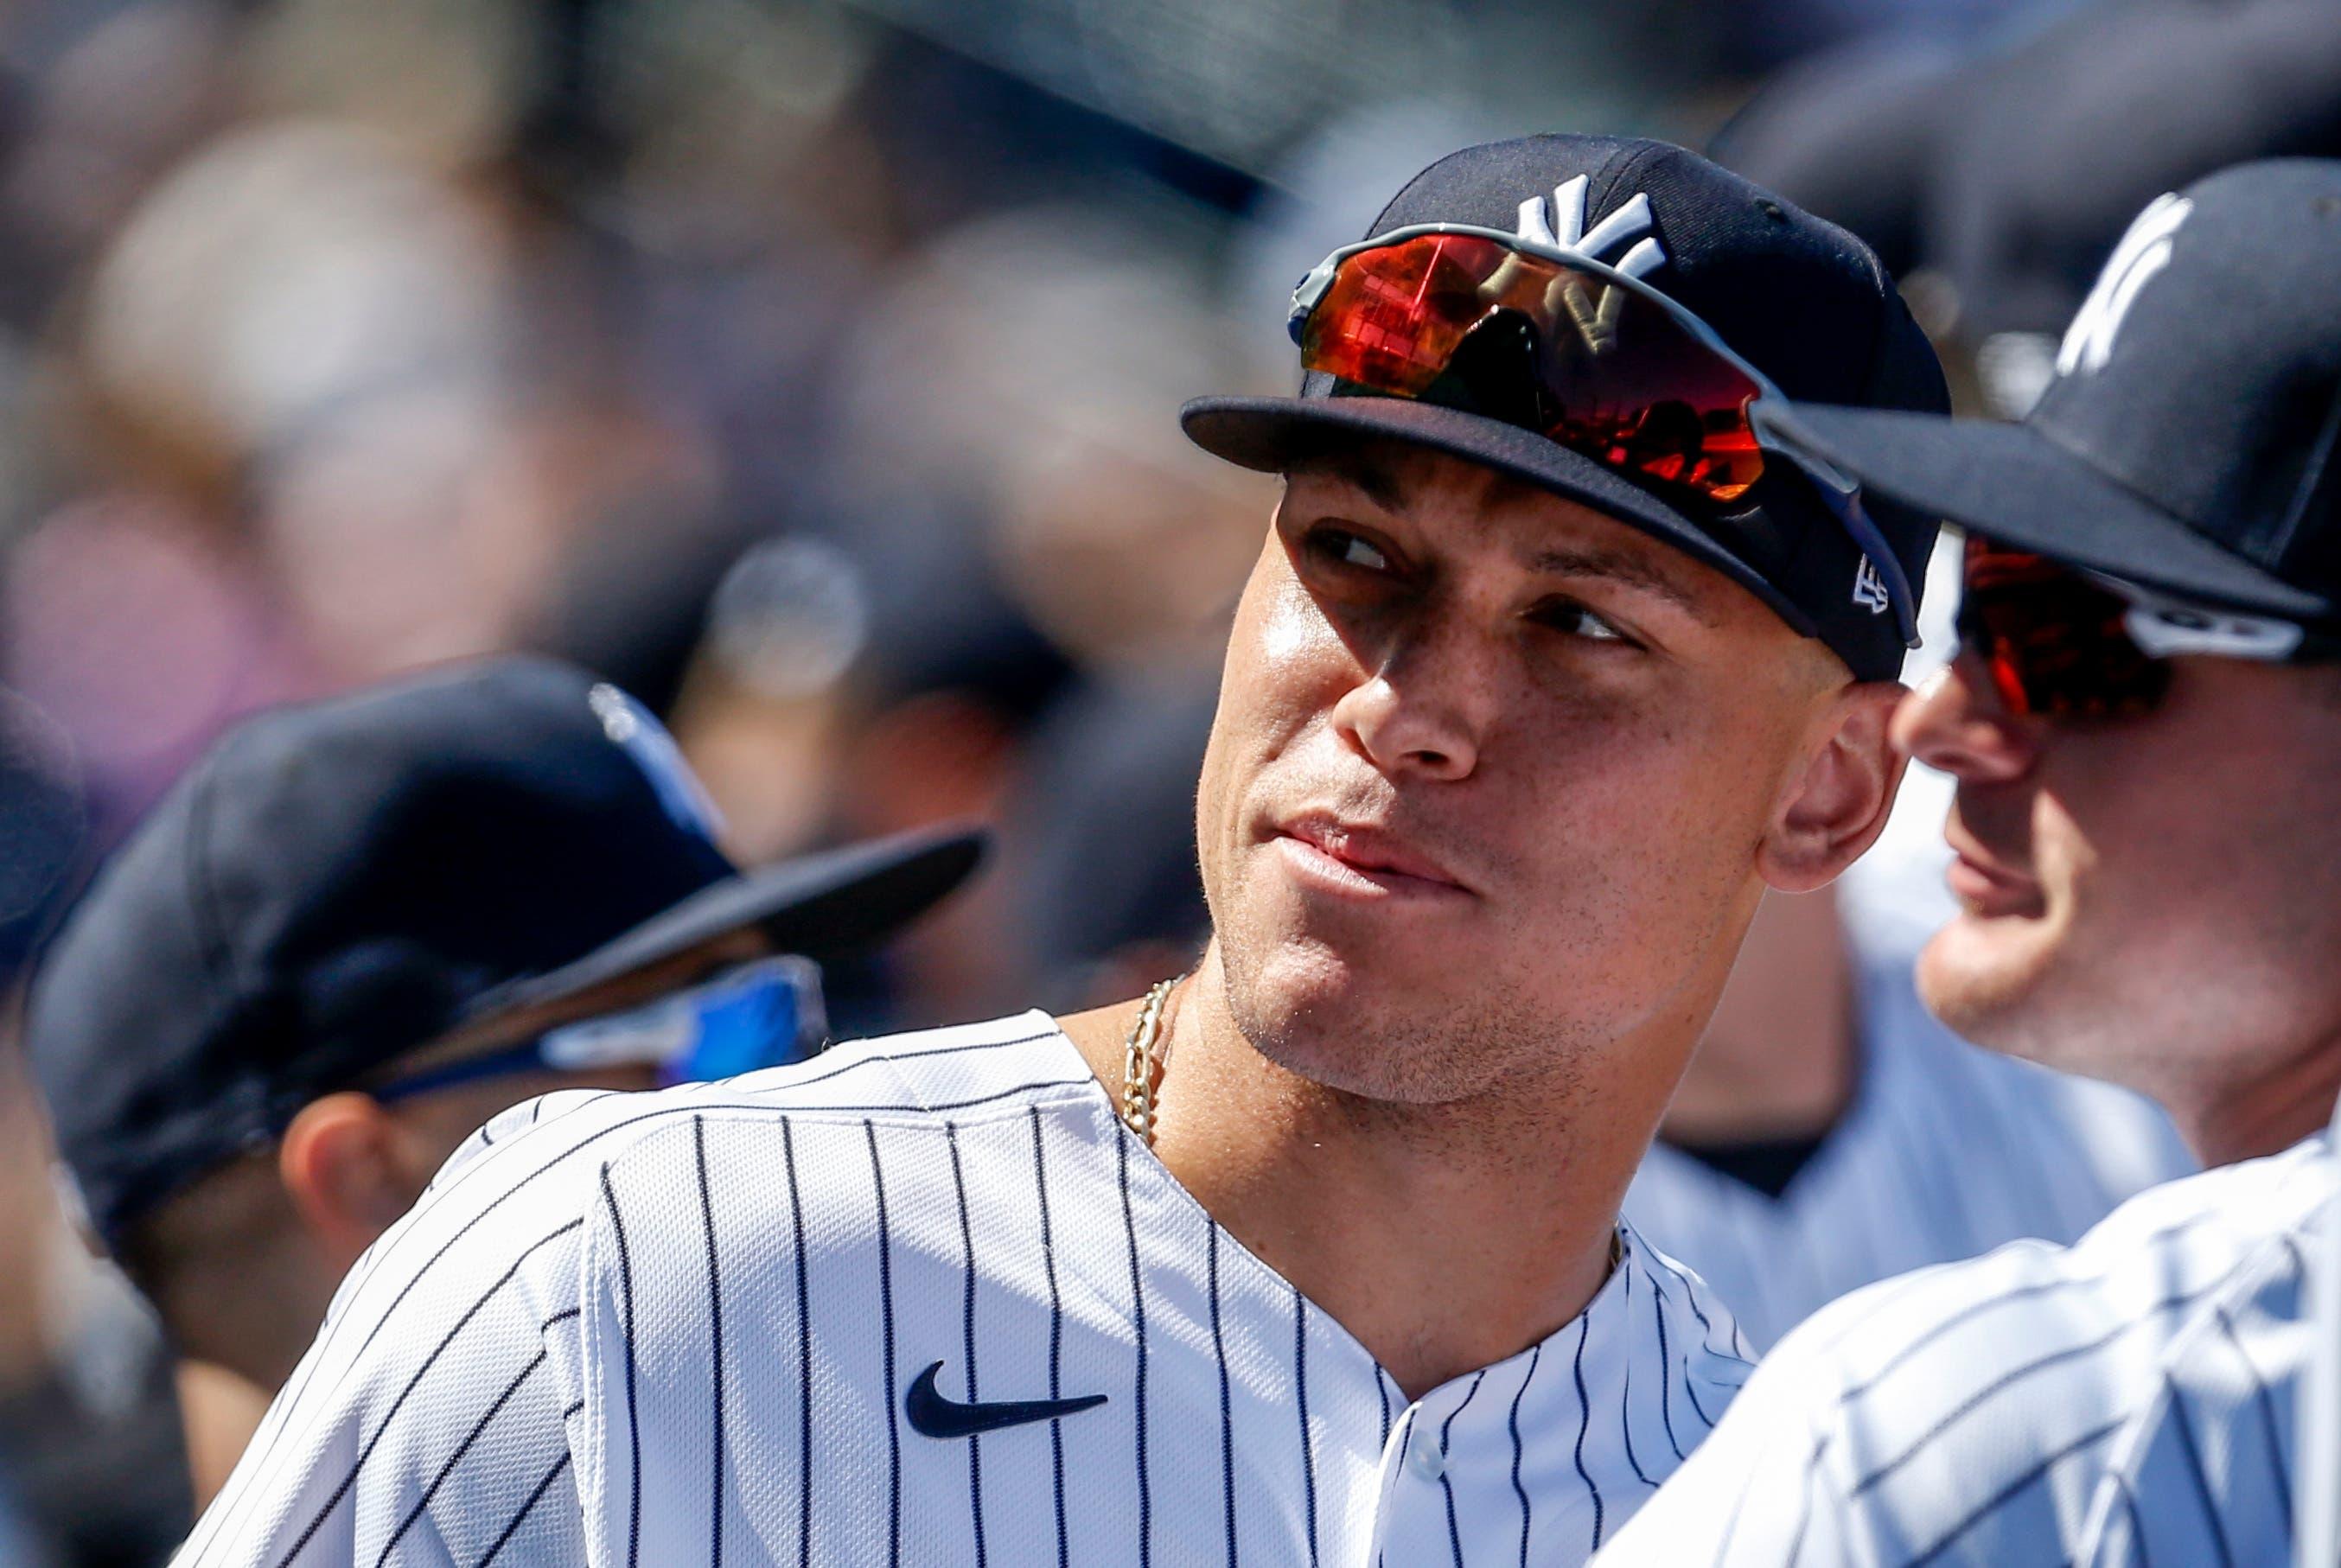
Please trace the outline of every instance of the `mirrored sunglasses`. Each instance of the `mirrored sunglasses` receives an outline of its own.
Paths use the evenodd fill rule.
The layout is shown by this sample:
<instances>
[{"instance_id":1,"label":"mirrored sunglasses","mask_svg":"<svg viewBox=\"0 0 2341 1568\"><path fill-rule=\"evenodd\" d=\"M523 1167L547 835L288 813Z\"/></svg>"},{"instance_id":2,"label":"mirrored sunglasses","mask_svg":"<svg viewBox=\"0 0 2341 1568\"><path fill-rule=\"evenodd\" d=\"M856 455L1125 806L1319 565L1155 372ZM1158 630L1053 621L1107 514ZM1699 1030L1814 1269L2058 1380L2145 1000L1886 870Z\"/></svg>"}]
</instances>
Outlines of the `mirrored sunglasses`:
<instances>
[{"instance_id":1,"label":"mirrored sunglasses","mask_svg":"<svg viewBox=\"0 0 2341 1568\"><path fill-rule=\"evenodd\" d=\"M1870 563L1887 593L1905 643L1916 647L1916 596L1893 551L1862 508L1857 485L1813 454L1789 452L1756 422L1757 406L1786 398L1697 316L1639 278L1568 250L1467 224L1410 225L1333 253L1297 286L1290 325L1306 368L1371 393L1438 403L1530 431L1635 481L1719 507L1739 501L1776 460L1805 477Z\"/></svg>"}]
</instances>

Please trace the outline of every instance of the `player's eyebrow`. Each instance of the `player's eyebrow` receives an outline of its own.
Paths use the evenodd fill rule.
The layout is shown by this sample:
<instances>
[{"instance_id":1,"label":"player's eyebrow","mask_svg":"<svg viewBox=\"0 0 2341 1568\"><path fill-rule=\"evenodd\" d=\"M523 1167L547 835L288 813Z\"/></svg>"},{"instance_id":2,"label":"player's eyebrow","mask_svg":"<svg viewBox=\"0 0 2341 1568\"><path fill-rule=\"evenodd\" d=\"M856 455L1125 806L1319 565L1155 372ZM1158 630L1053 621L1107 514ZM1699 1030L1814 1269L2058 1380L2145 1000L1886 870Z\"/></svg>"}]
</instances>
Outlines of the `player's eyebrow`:
<instances>
[{"instance_id":1,"label":"player's eyebrow","mask_svg":"<svg viewBox=\"0 0 2341 1568\"><path fill-rule=\"evenodd\" d=\"M1664 600L1707 627L1717 624L1713 611L1671 574L1636 553L1591 546L1544 547L1529 552L1522 560L1530 571L1545 575L1605 579Z\"/></svg>"},{"instance_id":2,"label":"player's eyebrow","mask_svg":"<svg viewBox=\"0 0 2341 1568\"><path fill-rule=\"evenodd\" d=\"M1321 474L1351 485L1380 510L1395 516L1408 516L1412 511L1407 493L1393 467L1379 460L1370 449L1334 451L1313 455L1293 465L1287 472L1287 478L1302 474Z\"/></svg>"}]
</instances>

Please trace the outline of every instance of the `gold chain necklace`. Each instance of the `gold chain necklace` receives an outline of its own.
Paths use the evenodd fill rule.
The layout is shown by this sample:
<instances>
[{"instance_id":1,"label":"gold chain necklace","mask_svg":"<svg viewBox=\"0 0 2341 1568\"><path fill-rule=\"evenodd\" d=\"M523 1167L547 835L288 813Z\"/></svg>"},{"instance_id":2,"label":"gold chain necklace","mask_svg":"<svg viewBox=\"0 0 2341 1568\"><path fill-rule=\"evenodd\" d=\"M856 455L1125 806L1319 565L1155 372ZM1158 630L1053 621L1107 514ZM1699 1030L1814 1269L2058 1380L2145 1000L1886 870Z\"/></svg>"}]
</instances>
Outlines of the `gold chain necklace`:
<instances>
[{"instance_id":1,"label":"gold chain necklace","mask_svg":"<svg viewBox=\"0 0 2341 1568\"><path fill-rule=\"evenodd\" d=\"M1155 1106L1155 1072L1160 1064L1160 1037L1170 996L1184 975L1159 981L1148 992L1125 1043L1125 1075L1120 1118L1148 1147L1154 1142Z\"/></svg>"}]
</instances>

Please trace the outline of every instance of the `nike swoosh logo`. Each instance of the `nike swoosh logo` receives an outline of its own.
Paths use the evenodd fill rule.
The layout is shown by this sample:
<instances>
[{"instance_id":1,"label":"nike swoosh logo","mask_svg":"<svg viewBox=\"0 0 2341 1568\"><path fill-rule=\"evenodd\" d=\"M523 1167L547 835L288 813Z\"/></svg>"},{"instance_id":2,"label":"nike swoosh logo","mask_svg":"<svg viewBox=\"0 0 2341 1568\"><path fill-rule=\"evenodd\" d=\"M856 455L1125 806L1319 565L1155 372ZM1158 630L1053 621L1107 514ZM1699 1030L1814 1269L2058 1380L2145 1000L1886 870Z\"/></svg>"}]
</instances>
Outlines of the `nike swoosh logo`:
<instances>
[{"instance_id":1,"label":"nike swoosh logo","mask_svg":"<svg viewBox=\"0 0 2341 1568\"><path fill-rule=\"evenodd\" d=\"M917 1376L907 1390L903 1404L904 1414L913 1430L927 1437L949 1440L1077 1414L1107 1403L1108 1394L1097 1394L1065 1399L959 1404L941 1394L935 1387L937 1376L944 1363L937 1360Z\"/></svg>"}]
</instances>

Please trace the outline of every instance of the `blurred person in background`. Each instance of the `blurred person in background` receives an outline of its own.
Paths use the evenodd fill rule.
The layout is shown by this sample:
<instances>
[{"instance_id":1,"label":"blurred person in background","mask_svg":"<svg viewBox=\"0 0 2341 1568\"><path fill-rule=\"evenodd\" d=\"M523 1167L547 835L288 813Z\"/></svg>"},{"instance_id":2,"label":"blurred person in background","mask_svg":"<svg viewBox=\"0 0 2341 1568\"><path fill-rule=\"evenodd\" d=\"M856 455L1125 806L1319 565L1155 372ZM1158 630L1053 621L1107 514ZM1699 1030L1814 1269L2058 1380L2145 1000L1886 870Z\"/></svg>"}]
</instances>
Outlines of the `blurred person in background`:
<instances>
[{"instance_id":1,"label":"blurred person in background","mask_svg":"<svg viewBox=\"0 0 2341 1568\"><path fill-rule=\"evenodd\" d=\"M2279 155L2332 155L2341 149L2341 11L2321 0L2094 0L2040 11L1981 35L1889 34L1814 55L1778 72L1710 142L1710 155L1869 240L1902 283L1916 313L1943 352L1959 408L2004 419L2020 418L2051 378L2058 337L2132 214L2150 197L2236 161Z\"/></svg>"},{"instance_id":2,"label":"blurred person in background","mask_svg":"<svg viewBox=\"0 0 2341 1568\"><path fill-rule=\"evenodd\" d=\"M89 853L86 804L61 730L19 696L0 691L0 1562L28 1564L138 1564L153 1560L184 1533L189 1494L168 1399L166 1366L153 1318L119 1275L87 1254L60 1202L51 1166L52 1144L20 1047L18 981L39 938L69 893Z\"/></svg>"},{"instance_id":3,"label":"blurred person in background","mask_svg":"<svg viewBox=\"0 0 2341 1568\"><path fill-rule=\"evenodd\" d=\"M1968 531L1958 659L1898 708L1895 742L1955 776L1953 913L1919 960L1927 1006L1992 1048L2132 1087L2161 1102L2209 1170L2139 1194L2070 1247L2029 1244L1879 1284L1818 1313L1770 1355L1707 1444L1620 1536L1604 1563L2159 1564L2328 1563L2331 1543L2294 1554L2336 1520L2331 1451L2313 1460L2297 1435L2341 1417L2306 1370L2336 1351L2308 1304L2310 1259L2334 1260L2341 1170L2329 1131L2341 1079L2340 898L2341 660L2341 161L2286 158L2237 165L2154 199L2126 231L2064 338L2048 390L2017 425L1810 407L1786 411L1805 441L1876 491L1944 512Z\"/></svg>"},{"instance_id":4,"label":"blurred person in background","mask_svg":"<svg viewBox=\"0 0 2341 1568\"><path fill-rule=\"evenodd\" d=\"M712 595L704 640L677 698L674 729L752 854L779 853L830 835L867 836L947 819L1004 823L1029 802L1060 705L1087 706L1102 689L1143 703L1202 684L1254 542L1249 511L1259 482L1211 461L1149 413L1197 384L1253 385L1194 279L1192 213L1052 206L990 217L939 234L885 280L860 328L845 340L832 489L802 508L803 528L749 550ZM1027 856L1052 853L1052 825L1004 839L1001 874L887 955L900 1006L892 1017L862 1015L848 997L841 1014L872 1026L928 1023L997 1011L1031 995L1032 958L1016 939Z\"/></svg>"},{"instance_id":5,"label":"blurred person in background","mask_svg":"<svg viewBox=\"0 0 2341 1568\"><path fill-rule=\"evenodd\" d=\"M2060 337L2134 213L2153 198L2232 164L2260 157L2341 155L2341 9L2322 0L2094 0L2007 47L1987 52L1950 78L1920 190L1928 324L1958 359L1972 361L1980 413L2020 419L2052 380Z\"/></svg>"},{"instance_id":6,"label":"blurred person in background","mask_svg":"<svg viewBox=\"0 0 2341 1568\"><path fill-rule=\"evenodd\" d=\"M979 841L963 834L894 839L742 874L721 854L700 789L653 719L614 688L549 661L475 664L244 722L181 779L75 908L33 978L27 1044L89 1223L157 1308L173 1348L198 1499L216 1490L315 1328L340 1278L468 1136L491 1143L504 1107L561 1087L637 1088L682 1077L728 1075L817 1050L826 1036L814 960L878 942L952 889L974 866Z\"/></svg>"},{"instance_id":7,"label":"blurred person in background","mask_svg":"<svg viewBox=\"0 0 2341 1568\"><path fill-rule=\"evenodd\" d=\"M709 600L704 636L685 673L674 707L675 733L723 816L733 853L753 859L951 822L1000 823L1022 792L1032 725L1078 679L1071 665L1001 591L984 556L980 527L905 501L888 514L898 524L912 513L933 523L894 556L862 537L851 551L819 534L789 535L755 544L729 569ZM832 997L838 1024L848 1033L946 1020L1001 1006L1026 973L1001 915L1002 890L993 877L890 947L876 964L847 967Z\"/></svg>"},{"instance_id":8,"label":"blurred person in background","mask_svg":"<svg viewBox=\"0 0 2341 1568\"><path fill-rule=\"evenodd\" d=\"M1028 785L1002 832L1023 873L1014 912L1037 993L1058 1014L1081 1011L1145 989L1156 978L1192 968L1209 935L1210 918L1200 874L1193 789L1206 749L1218 692L1209 680L1170 671L1151 682L1132 677L1087 687L1058 705L1034 739Z\"/></svg>"}]
</instances>

